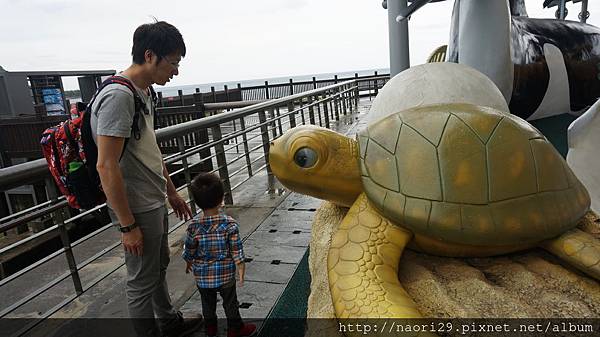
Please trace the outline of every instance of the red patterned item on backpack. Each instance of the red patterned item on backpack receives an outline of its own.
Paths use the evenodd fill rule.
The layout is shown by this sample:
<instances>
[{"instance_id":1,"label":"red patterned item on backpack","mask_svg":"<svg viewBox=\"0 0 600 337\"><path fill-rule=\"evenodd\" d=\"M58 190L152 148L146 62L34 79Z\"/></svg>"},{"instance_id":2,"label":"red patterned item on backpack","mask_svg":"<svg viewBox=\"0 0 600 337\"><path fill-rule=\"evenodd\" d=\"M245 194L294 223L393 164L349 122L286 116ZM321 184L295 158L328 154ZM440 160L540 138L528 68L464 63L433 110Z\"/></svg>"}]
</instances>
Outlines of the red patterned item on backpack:
<instances>
[{"instance_id":1,"label":"red patterned item on backpack","mask_svg":"<svg viewBox=\"0 0 600 337\"><path fill-rule=\"evenodd\" d=\"M77 114L78 118L68 119L56 126L51 127L45 130L42 134L41 141L43 155L47 159L49 169L61 193L65 195L70 206L74 208L88 208L93 205L102 203L106 200L99 186L94 190L85 191L78 187L77 181L86 178L87 174L84 172L87 161L86 155L82 141L81 132L85 111L78 115L74 104L71 108L71 115ZM88 188L93 186L90 180L87 184Z\"/></svg>"},{"instance_id":2,"label":"red patterned item on backpack","mask_svg":"<svg viewBox=\"0 0 600 337\"><path fill-rule=\"evenodd\" d=\"M58 125L48 128L42 133L41 140L42 152L48 164L49 170L60 191L66 198L70 207L80 209L90 209L105 202L106 198L101 187L99 175L96 169L97 157L97 147L91 133L91 107L97 95L106 85L116 83L128 87L134 95L135 109L132 127L132 136L138 139L140 135L138 126L139 112L150 113L136 91L132 83L124 77L112 76L103 82L88 105L79 104L71 106L71 115L76 118L66 120ZM151 87L149 87L154 99L154 93ZM128 142L126 138L123 152Z\"/></svg>"}]
</instances>

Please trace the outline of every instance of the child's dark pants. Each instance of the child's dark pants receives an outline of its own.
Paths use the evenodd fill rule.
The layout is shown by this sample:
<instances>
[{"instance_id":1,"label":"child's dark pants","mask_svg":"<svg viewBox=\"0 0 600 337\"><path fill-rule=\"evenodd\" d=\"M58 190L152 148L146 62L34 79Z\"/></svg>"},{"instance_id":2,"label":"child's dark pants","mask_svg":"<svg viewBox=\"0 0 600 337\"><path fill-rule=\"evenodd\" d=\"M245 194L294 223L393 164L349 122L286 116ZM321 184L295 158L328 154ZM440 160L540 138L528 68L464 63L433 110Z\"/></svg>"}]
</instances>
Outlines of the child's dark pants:
<instances>
[{"instance_id":1,"label":"child's dark pants","mask_svg":"<svg viewBox=\"0 0 600 337\"><path fill-rule=\"evenodd\" d=\"M217 288L198 288L201 296L203 316L204 316L206 326L217 325L216 307L217 299L217 292L220 293L223 300L223 307L226 313L228 329L240 329L243 325L243 323L239 311L239 304L237 298L235 278L234 280Z\"/></svg>"}]
</instances>

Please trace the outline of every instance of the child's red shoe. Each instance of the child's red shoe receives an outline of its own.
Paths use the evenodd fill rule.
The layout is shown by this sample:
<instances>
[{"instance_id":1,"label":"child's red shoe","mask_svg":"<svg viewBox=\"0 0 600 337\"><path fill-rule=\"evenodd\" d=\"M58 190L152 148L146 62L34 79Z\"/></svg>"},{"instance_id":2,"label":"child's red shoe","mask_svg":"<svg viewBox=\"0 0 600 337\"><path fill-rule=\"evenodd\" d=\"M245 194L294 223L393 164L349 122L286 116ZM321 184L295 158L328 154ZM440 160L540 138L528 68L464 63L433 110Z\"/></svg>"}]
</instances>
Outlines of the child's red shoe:
<instances>
[{"instance_id":1,"label":"child's red shoe","mask_svg":"<svg viewBox=\"0 0 600 337\"><path fill-rule=\"evenodd\" d=\"M241 328L236 330L232 330L232 329L228 330L227 337L248 337L253 336L256 332L257 329L255 324L250 323L246 323L248 324L244 324Z\"/></svg>"},{"instance_id":2,"label":"child's red shoe","mask_svg":"<svg viewBox=\"0 0 600 337\"><path fill-rule=\"evenodd\" d=\"M209 337L216 337L217 335L217 325L208 325L206 328L206 336Z\"/></svg>"}]
</instances>

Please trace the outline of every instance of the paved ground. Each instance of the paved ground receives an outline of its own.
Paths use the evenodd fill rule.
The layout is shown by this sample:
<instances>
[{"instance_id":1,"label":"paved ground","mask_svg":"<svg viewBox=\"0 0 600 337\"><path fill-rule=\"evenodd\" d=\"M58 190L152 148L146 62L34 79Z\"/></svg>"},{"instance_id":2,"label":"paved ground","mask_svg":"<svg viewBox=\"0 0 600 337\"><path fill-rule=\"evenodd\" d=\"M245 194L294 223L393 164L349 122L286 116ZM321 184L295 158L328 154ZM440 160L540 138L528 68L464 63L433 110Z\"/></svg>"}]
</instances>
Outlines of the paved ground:
<instances>
[{"instance_id":1,"label":"paved ground","mask_svg":"<svg viewBox=\"0 0 600 337\"><path fill-rule=\"evenodd\" d=\"M290 193L276 182L275 193L266 193L269 188L266 173L263 169L233 191L234 206L227 206L227 212L239 221L247 258L247 282L239 291L239 300L242 305L242 316L257 319L265 319L282 293L307 249L309 243L312 217L322 201L301 195ZM96 283L93 287L50 317L67 319L38 325L32 332L30 336L77 336L77 330L65 325L69 318L128 318L123 288L125 275L122 250L118 247L81 271L83 285ZM201 311L198 294L191 275L186 275L183 261L180 257L184 226L180 226L170 234L171 260L167 275L171 298L184 313L192 315ZM53 262L29 275L19 282L3 287L0 302L2 309L29 292L38 289L40 285L53 279L64 272L66 264L60 255ZM74 290L68 277L46 294L20 308L9 317L35 318L62 302ZM118 241L119 237L116 231L108 230L90 242L86 242L75 248L75 256L80 263L98 252L98 247L106 247ZM342 117L334 128L343 133L352 133L362 120L371 103L367 98L359 104L358 113ZM106 277L106 272L119 265L121 266ZM236 156L235 149L230 149L227 156ZM220 317L225 317L221 307L218 313ZM2 331L10 336L15 330L9 331ZM175 224L175 219L170 219L170 223ZM240 168L244 165L240 159ZM122 331L125 335L131 332Z\"/></svg>"}]
</instances>

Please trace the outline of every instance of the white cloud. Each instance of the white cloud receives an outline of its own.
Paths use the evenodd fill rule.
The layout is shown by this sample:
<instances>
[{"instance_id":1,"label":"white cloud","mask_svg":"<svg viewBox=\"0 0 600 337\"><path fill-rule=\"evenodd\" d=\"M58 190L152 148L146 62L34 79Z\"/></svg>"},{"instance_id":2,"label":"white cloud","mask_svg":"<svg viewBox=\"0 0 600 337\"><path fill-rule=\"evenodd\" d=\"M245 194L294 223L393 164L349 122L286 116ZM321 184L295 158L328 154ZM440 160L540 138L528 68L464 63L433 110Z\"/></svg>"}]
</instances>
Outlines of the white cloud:
<instances>
[{"instance_id":1,"label":"white cloud","mask_svg":"<svg viewBox=\"0 0 600 337\"><path fill-rule=\"evenodd\" d=\"M387 21L387 13L381 6L381 0L303 0L291 1L271 0L195 1L173 0L168 1L146 0L116 1L36 0L28 1L0 0L1 17L0 24L0 65L9 71L26 70L56 70L123 69L129 65L132 34L138 25L152 21L152 16L169 22L180 28L188 48L188 53L181 64L181 73L170 85L178 85L258 78L382 68L389 67ZM423 63L432 50L447 42L453 1L428 4L415 14L410 21L411 64ZM529 14L533 17L554 17L554 10L541 10L543 0L527 0ZM590 0L591 24L600 25L600 2ZM580 6L570 4L570 18L575 19ZM76 81L66 82L67 87L76 86Z\"/></svg>"}]
</instances>

